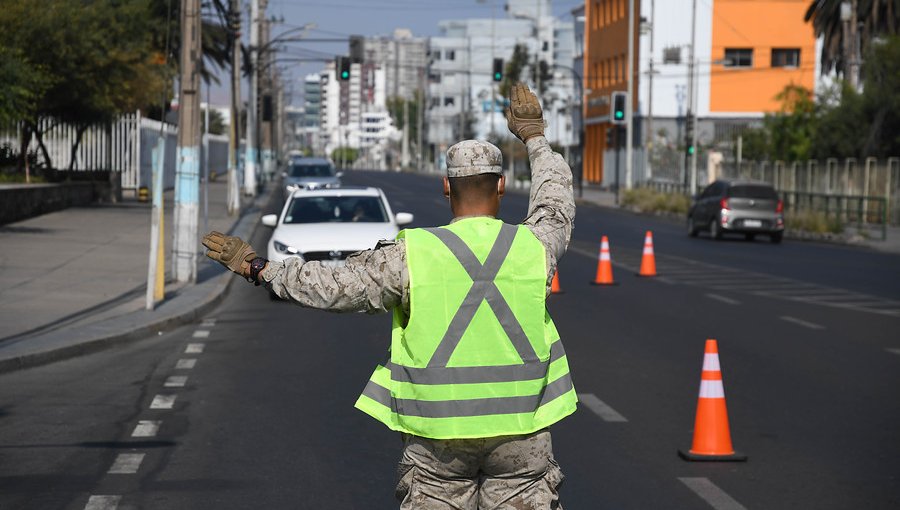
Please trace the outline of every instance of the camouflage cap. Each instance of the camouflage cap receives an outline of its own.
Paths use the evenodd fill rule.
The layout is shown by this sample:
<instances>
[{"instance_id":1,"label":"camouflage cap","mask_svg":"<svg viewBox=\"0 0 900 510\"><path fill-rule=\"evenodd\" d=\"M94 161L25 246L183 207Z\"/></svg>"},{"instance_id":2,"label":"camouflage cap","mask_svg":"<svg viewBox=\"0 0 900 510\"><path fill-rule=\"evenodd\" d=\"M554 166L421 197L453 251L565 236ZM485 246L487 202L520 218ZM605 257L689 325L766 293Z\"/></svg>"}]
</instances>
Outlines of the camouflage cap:
<instances>
[{"instance_id":1,"label":"camouflage cap","mask_svg":"<svg viewBox=\"0 0 900 510\"><path fill-rule=\"evenodd\" d=\"M492 173L502 175L502 155L500 150L491 143L475 140L465 140L450 147L447 152L447 176L451 178L468 176L486 173Z\"/></svg>"}]
</instances>

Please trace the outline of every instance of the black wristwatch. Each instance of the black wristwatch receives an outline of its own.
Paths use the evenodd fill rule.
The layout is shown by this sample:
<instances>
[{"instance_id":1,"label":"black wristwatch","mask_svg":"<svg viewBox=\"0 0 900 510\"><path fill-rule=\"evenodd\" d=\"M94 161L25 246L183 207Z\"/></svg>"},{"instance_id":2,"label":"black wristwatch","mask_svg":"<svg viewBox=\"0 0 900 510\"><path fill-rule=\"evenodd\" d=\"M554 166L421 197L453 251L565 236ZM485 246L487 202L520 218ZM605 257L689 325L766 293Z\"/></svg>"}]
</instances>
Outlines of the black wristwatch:
<instances>
[{"instance_id":1,"label":"black wristwatch","mask_svg":"<svg viewBox=\"0 0 900 510\"><path fill-rule=\"evenodd\" d=\"M252 259L250 263L250 274L247 280L254 283L257 285L259 285L258 277L260 272L264 269L268 261L267 259L261 257L257 257Z\"/></svg>"}]
</instances>

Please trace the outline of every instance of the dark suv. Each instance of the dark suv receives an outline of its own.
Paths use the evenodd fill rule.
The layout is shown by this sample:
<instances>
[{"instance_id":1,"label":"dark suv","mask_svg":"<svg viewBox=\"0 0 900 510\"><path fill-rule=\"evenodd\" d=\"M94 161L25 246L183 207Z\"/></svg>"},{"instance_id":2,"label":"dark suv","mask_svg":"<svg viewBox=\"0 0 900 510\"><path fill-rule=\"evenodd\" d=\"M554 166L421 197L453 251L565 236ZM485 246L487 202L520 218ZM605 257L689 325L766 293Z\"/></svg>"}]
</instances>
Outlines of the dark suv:
<instances>
[{"instance_id":1,"label":"dark suv","mask_svg":"<svg viewBox=\"0 0 900 510\"><path fill-rule=\"evenodd\" d=\"M708 230L712 239L720 239L723 234L731 232L743 233L748 240L752 240L756 234L767 234L773 243L781 242L784 229L783 204L772 186L763 182L717 180L708 186L695 200L688 213L687 222L687 233L693 237L701 230Z\"/></svg>"}]
</instances>

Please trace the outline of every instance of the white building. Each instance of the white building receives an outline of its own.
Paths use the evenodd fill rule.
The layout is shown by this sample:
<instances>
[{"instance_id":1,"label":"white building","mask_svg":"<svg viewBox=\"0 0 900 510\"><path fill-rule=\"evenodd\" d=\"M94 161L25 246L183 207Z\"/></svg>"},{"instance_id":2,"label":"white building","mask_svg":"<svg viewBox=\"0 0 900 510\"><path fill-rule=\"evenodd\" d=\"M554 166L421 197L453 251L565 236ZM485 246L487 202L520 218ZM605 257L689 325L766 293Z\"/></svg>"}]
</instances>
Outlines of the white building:
<instances>
[{"instance_id":1,"label":"white building","mask_svg":"<svg viewBox=\"0 0 900 510\"><path fill-rule=\"evenodd\" d=\"M431 64L429 70L429 102L427 110L428 142L433 146L437 166L443 167L444 151L452 144L468 136L483 139L508 137L503 110L503 98L499 95L497 82L493 81L493 62L495 58L503 59L504 65L509 62L517 45L525 46L531 65L523 69L521 78L536 90L538 85L530 80L532 66L539 59L546 62L553 76L549 83L541 84L545 91L541 98L544 105L548 139L553 143L566 146L575 144L570 112L577 102L571 68L575 50L573 24L553 18L549 0L509 0L506 18L446 20L439 22L442 36L431 38Z\"/></svg>"}]
</instances>

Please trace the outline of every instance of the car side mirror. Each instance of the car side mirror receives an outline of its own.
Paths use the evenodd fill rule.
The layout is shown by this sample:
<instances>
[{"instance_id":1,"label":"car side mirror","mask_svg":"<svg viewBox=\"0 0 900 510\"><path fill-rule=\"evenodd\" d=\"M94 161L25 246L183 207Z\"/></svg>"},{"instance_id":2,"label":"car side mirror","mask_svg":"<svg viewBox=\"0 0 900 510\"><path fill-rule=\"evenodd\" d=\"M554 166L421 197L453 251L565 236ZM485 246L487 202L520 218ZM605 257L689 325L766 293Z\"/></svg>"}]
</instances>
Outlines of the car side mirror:
<instances>
[{"instance_id":1,"label":"car side mirror","mask_svg":"<svg viewBox=\"0 0 900 510\"><path fill-rule=\"evenodd\" d=\"M278 220L278 214L269 214L262 216L261 221L262 224L269 227L276 227Z\"/></svg>"},{"instance_id":2,"label":"car side mirror","mask_svg":"<svg viewBox=\"0 0 900 510\"><path fill-rule=\"evenodd\" d=\"M395 219L398 226L403 226L412 223L414 219L414 215L410 213L404 212L400 212L395 215Z\"/></svg>"}]
</instances>

